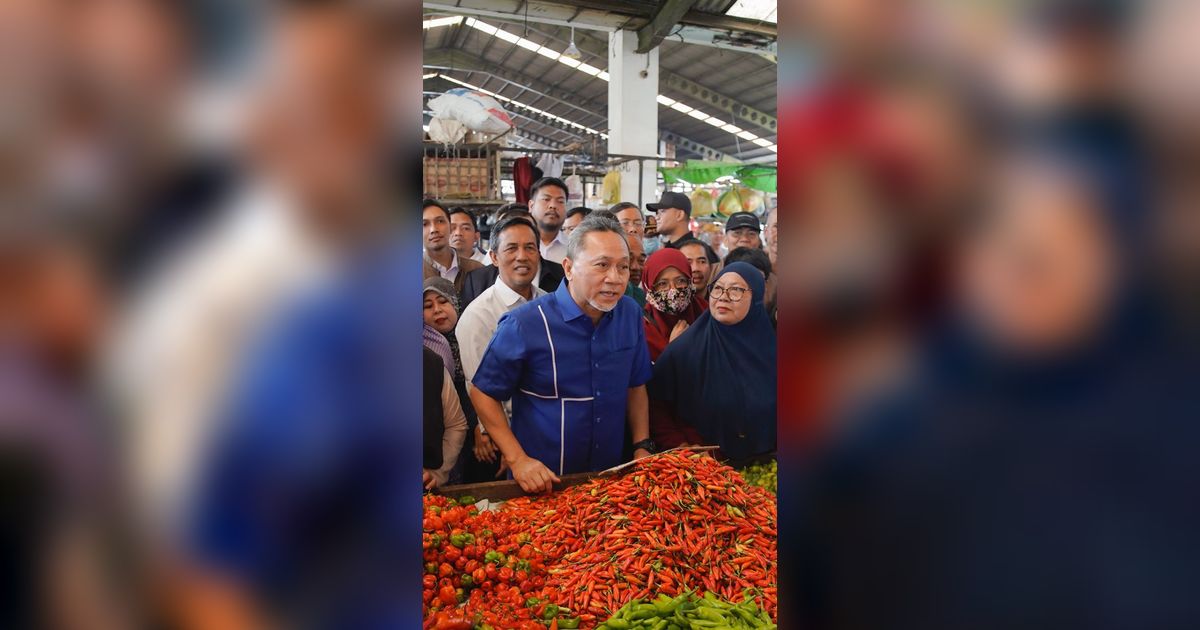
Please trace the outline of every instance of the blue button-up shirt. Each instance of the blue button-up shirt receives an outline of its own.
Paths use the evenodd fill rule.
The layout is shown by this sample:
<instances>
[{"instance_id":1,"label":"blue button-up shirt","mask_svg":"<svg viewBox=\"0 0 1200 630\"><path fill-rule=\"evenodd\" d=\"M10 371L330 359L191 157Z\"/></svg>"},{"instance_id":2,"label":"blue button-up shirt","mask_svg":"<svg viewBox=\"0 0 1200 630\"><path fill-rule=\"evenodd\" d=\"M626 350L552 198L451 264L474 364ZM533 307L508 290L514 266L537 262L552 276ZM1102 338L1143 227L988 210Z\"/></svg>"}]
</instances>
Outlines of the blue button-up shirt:
<instances>
[{"instance_id":1,"label":"blue button-up shirt","mask_svg":"<svg viewBox=\"0 0 1200 630\"><path fill-rule=\"evenodd\" d=\"M640 310L635 301L626 296L595 325L573 300L564 281L556 291L511 311L502 318L471 384L495 400L512 399L512 430L525 452L559 474L602 470L621 463L629 388L645 384L653 375Z\"/></svg>"}]
</instances>

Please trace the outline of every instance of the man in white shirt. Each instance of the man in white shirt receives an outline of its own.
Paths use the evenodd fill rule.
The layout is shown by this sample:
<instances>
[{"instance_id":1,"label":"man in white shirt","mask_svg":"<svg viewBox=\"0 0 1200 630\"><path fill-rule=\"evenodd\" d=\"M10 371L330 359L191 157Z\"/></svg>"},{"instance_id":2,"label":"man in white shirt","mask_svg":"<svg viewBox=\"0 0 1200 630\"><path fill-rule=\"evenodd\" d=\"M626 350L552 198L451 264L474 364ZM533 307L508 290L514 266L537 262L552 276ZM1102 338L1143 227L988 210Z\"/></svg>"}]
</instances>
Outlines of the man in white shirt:
<instances>
[{"instance_id":1,"label":"man in white shirt","mask_svg":"<svg viewBox=\"0 0 1200 630\"><path fill-rule=\"evenodd\" d=\"M471 259L484 265L491 264L490 257L478 247L480 239L475 217L471 212L461 207L450 208L450 233L449 242L451 247L458 253L459 257Z\"/></svg>"},{"instance_id":2,"label":"man in white shirt","mask_svg":"<svg viewBox=\"0 0 1200 630\"><path fill-rule=\"evenodd\" d=\"M456 332L464 374L469 382L473 377L503 314L547 293L534 283L539 264L539 235L534 225L525 217L515 216L503 219L492 230L490 255L499 272L497 281L471 302L460 317ZM489 481L498 465L498 450L491 440L482 430L482 424L477 424L469 431L466 450L474 454L465 459L464 482Z\"/></svg>"},{"instance_id":3,"label":"man in white shirt","mask_svg":"<svg viewBox=\"0 0 1200 630\"><path fill-rule=\"evenodd\" d=\"M536 221L540 236L540 252L542 257L552 262L560 264L567 254L566 236L561 229L565 218L568 192L565 184L562 180L552 177L543 177L532 184L530 192L530 212Z\"/></svg>"}]
</instances>

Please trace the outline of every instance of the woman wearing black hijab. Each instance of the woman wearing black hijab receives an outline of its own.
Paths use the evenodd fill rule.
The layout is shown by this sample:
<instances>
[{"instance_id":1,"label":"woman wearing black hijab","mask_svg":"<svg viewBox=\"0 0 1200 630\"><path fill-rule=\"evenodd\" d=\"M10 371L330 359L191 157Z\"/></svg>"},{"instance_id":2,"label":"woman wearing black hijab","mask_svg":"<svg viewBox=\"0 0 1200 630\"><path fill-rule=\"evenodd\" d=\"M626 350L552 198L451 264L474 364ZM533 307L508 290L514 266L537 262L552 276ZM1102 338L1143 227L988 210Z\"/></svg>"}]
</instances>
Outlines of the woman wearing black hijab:
<instances>
[{"instance_id":1,"label":"woman wearing black hijab","mask_svg":"<svg viewBox=\"0 0 1200 630\"><path fill-rule=\"evenodd\" d=\"M764 305L765 284L763 274L747 263L735 263L723 268L711 287L709 308L675 342L669 345L654 365L654 374L648 388L651 404L651 435L662 449L685 444L714 444L720 446L720 457L729 459L736 466L755 456L774 451L776 446L776 335Z\"/></svg>"}]
</instances>

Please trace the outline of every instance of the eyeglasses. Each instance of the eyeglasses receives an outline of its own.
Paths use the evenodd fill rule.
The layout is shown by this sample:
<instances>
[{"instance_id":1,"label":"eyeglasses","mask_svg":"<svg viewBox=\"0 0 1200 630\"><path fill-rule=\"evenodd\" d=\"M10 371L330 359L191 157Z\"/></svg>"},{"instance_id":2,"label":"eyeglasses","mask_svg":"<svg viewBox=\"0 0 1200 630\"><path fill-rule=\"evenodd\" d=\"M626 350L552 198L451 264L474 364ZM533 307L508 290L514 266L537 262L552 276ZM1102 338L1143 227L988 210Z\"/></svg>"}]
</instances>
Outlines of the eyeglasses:
<instances>
[{"instance_id":1,"label":"eyeglasses","mask_svg":"<svg viewBox=\"0 0 1200 630\"><path fill-rule=\"evenodd\" d=\"M635 227L640 228L645 226L644 222L640 220L632 220L626 219L619 222L622 227L626 229L635 228Z\"/></svg>"},{"instance_id":2,"label":"eyeglasses","mask_svg":"<svg viewBox=\"0 0 1200 630\"><path fill-rule=\"evenodd\" d=\"M684 290L691 286L691 282L690 278L680 277L673 281L663 280L657 282L653 285L653 289L657 291L664 291L673 288L680 290Z\"/></svg>"},{"instance_id":3,"label":"eyeglasses","mask_svg":"<svg viewBox=\"0 0 1200 630\"><path fill-rule=\"evenodd\" d=\"M710 297L717 299L727 299L731 302L738 302L742 300L748 291L748 289L741 287L725 287L717 285L711 285L709 288Z\"/></svg>"}]
</instances>

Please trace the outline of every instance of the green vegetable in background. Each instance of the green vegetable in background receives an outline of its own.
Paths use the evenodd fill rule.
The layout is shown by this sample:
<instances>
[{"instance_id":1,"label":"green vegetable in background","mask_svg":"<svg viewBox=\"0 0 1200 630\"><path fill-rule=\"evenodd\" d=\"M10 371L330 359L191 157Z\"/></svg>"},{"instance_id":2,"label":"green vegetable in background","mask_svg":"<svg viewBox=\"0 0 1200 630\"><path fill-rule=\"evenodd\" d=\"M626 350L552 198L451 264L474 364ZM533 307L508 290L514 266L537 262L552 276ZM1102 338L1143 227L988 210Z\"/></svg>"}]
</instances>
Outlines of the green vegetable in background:
<instances>
[{"instance_id":1,"label":"green vegetable in background","mask_svg":"<svg viewBox=\"0 0 1200 630\"><path fill-rule=\"evenodd\" d=\"M648 603L638 599L632 600L613 614L611 618L598 626L598 630L668 630L673 627L694 630L705 628L739 630L776 630L777 626L757 604L750 589L744 591L742 601L735 603L726 601L712 593L705 593L702 597L688 591L674 598L662 594Z\"/></svg>"},{"instance_id":2,"label":"green vegetable in background","mask_svg":"<svg viewBox=\"0 0 1200 630\"><path fill-rule=\"evenodd\" d=\"M777 494L777 461L773 459L768 463L764 464L755 464L742 469L739 472L748 483L764 488L774 494Z\"/></svg>"}]
</instances>

